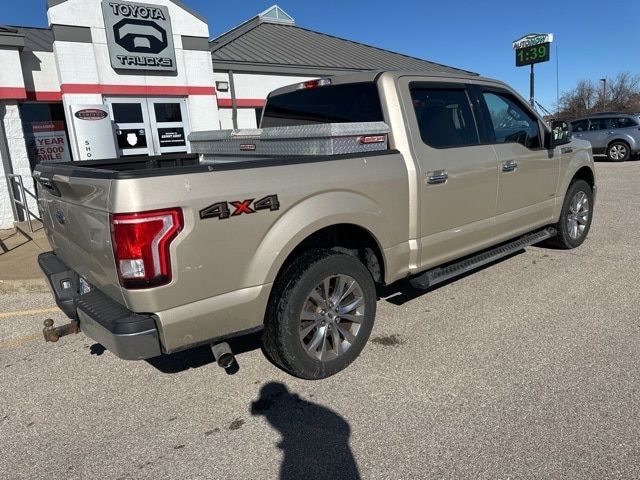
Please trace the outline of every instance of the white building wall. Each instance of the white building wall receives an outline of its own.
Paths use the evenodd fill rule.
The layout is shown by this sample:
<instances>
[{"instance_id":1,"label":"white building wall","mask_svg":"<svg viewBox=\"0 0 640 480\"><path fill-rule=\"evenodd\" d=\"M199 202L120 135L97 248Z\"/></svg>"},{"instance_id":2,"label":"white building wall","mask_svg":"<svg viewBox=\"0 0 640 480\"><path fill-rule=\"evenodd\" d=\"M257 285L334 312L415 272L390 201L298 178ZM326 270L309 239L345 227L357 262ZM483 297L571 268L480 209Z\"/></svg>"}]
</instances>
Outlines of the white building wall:
<instances>
[{"instance_id":1,"label":"white building wall","mask_svg":"<svg viewBox=\"0 0 640 480\"><path fill-rule=\"evenodd\" d=\"M234 78L235 90L237 98L261 99L265 99L270 92L281 87L303 82L318 77L307 77L287 75L276 75L240 73L234 73Z\"/></svg>"},{"instance_id":2,"label":"white building wall","mask_svg":"<svg viewBox=\"0 0 640 480\"><path fill-rule=\"evenodd\" d=\"M55 57L53 52L28 52L24 51L20 53L20 57L22 68L22 73L27 92L60 92L60 87L59 77L57 69Z\"/></svg>"},{"instance_id":3,"label":"white building wall","mask_svg":"<svg viewBox=\"0 0 640 480\"><path fill-rule=\"evenodd\" d=\"M212 130L220 128L217 100L216 95L190 95L187 101L192 131L201 130ZM209 86L214 87L215 83L211 55L209 51L200 51L182 50L184 60L186 75L186 85L193 87Z\"/></svg>"},{"instance_id":4,"label":"white building wall","mask_svg":"<svg viewBox=\"0 0 640 480\"><path fill-rule=\"evenodd\" d=\"M25 85L20 64L20 55L18 49L0 48L0 87L5 88L19 88L24 89Z\"/></svg>"},{"instance_id":5,"label":"white building wall","mask_svg":"<svg viewBox=\"0 0 640 480\"><path fill-rule=\"evenodd\" d=\"M232 108L219 108L219 117L220 129L224 130L233 129L232 114ZM239 123L239 128L254 128L249 125L242 125L241 127ZM254 111L253 109L250 110Z\"/></svg>"},{"instance_id":6,"label":"white building wall","mask_svg":"<svg viewBox=\"0 0 640 480\"><path fill-rule=\"evenodd\" d=\"M104 26L101 3L101 0L68 0L49 9L47 13L49 22L51 24L69 25L69 19L73 18L76 26L83 26L100 29L104 31ZM169 8L171 19L173 33L179 35L184 35L208 37L209 33L207 24L200 20L181 8L170 0L155 0L143 2L136 2L136 0L126 0L135 3L144 3L158 5L163 5Z\"/></svg>"},{"instance_id":7,"label":"white building wall","mask_svg":"<svg viewBox=\"0 0 640 480\"><path fill-rule=\"evenodd\" d=\"M35 193L23 130L17 101L4 101L0 107L0 114L4 113L3 122L10 156L14 174L21 175L25 188L33 193ZM4 169L0 169L0 229L6 229L13 227L13 212L6 180ZM37 202L27 194L27 201L31 210L37 213Z\"/></svg>"},{"instance_id":8,"label":"white building wall","mask_svg":"<svg viewBox=\"0 0 640 480\"><path fill-rule=\"evenodd\" d=\"M220 129L220 120L218 114L218 109L215 96L199 95L190 96L187 104L191 127L191 131L214 130Z\"/></svg>"},{"instance_id":9,"label":"white building wall","mask_svg":"<svg viewBox=\"0 0 640 480\"><path fill-rule=\"evenodd\" d=\"M98 84L100 80L100 76L98 72L94 50L94 45L87 43L55 41L53 46L59 78L60 84Z\"/></svg>"},{"instance_id":10,"label":"white building wall","mask_svg":"<svg viewBox=\"0 0 640 480\"><path fill-rule=\"evenodd\" d=\"M208 52L183 52L181 36L210 37L207 24L187 12L169 0L156 0L144 2L129 0L133 3L149 3L166 6L169 10L174 44L176 51L177 74L160 75L153 74L146 75L142 73L121 75L112 68L108 51L106 31L102 11L101 0L68 0L49 9L48 16L49 24L71 25L91 28L92 43L55 42L61 84L70 83L79 84L83 83L121 85L195 85L194 81L202 81L197 86L213 86L211 67L203 75L197 71L206 63L195 54L206 54L211 62ZM190 63L196 57L196 64Z\"/></svg>"},{"instance_id":11,"label":"white building wall","mask_svg":"<svg viewBox=\"0 0 640 480\"><path fill-rule=\"evenodd\" d=\"M69 0L48 9L49 24L72 25L91 28L92 43L53 42L59 80L62 87L63 98L74 158L77 158L77 147L71 125L69 105L80 103L103 104L104 98L116 95L160 97L175 95L152 92L146 94L108 93L109 87L198 87L198 93L183 94L187 101L191 130L212 129L219 128L217 101L214 92L214 79L210 53L206 51L183 50L182 36L209 38L208 25L169 0L153 0L133 3L148 3L166 6L169 10L176 56L177 73L167 74L135 72L121 74L113 69L109 55L106 32L100 0ZM77 85L84 87L95 85L98 91L71 95L69 85L73 85L74 92L78 90Z\"/></svg>"},{"instance_id":12,"label":"white building wall","mask_svg":"<svg viewBox=\"0 0 640 480\"><path fill-rule=\"evenodd\" d=\"M16 100L0 100L0 119L3 123L14 173L24 176L25 185L28 189L31 182L31 175L24 136ZM20 95L24 95L25 84L23 79L19 51L16 49L0 48L0 86L4 89L17 89L22 91ZM11 172L5 172L2 161L6 159L0 159L0 230L13 227L13 213L7 183L6 174Z\"/></svg>"}]
</instances>

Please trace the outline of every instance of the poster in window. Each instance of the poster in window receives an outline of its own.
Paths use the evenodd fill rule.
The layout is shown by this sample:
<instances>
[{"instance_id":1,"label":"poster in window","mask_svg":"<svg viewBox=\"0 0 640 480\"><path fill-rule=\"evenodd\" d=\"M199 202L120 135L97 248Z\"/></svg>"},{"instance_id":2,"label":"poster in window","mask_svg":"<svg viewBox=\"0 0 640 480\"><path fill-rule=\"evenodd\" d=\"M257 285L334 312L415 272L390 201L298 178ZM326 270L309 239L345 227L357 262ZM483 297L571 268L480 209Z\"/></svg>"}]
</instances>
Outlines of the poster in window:
<instances>
[{"instance_id":1,"label":"poster in window","mask_svg":"<svg viewBox=\"0 0 640 480\"><path fill-rule=\"evenodd\" d=\"M170 147L182 147L186 146L186 141L184 132L184 128L179 128L158 128L158 132L160 145L161 148Z\"/></svg>"},{"instance_id":2,"label":"poster in window","mask_svg":"<svg viewBox=\"0 0 640 480\"><path fill-rule=\"evenodd\" d=\"M62 121L40 121L40 122L30 122L31 131L28 137L28 142L30 149L31 158L37 163L58 162L64 162L71 161L71 159L64 122Z\"/></svg>"}]
</instances>

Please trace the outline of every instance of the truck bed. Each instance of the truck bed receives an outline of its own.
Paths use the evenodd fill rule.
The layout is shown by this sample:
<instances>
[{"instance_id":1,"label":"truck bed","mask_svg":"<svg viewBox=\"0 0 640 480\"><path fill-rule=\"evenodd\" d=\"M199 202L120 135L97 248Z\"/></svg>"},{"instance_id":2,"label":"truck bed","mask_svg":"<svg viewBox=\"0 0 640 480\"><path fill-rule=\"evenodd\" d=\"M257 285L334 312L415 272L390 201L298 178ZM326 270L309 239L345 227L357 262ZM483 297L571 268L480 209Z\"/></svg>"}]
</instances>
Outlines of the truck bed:
<instances>
[{"instance_id":1,"label":"truck bed","mask_svg":"<svg viewBox=\"0 0 640 480\"><path fill-rule=\"evenodd\" d=\"M234 155L219 154L215 156L215 161L202 161L197 154L181 154L150 157L128 157L78 162L42 163L37 166L37 171L46 177L53 174L84 178L119 179L125 179L149 177L243 169L320 162L353 158L397 154L398 150L385 150L376 152L345 154L323 155L260 156Z\"/></svg>"}]
</instances>

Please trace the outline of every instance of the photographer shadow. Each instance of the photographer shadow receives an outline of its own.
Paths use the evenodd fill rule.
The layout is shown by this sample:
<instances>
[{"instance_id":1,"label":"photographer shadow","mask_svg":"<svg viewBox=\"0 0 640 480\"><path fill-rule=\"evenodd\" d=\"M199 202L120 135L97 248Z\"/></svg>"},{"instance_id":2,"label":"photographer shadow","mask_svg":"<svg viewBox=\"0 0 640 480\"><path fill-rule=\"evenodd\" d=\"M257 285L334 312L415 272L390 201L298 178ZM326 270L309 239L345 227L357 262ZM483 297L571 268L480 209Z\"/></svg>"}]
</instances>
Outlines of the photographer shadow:
<instances>
[{"instance_id":1,"label":"photographer shadow","mask_svg":"<svg viewBox=\"0 0 640 480\"><path fill-rule=\"evenodd\" d=\"M290 393L284 383L272 382L263 386L260 393L260 398L252 403L251 412L253 416L264 416L271 425L281 434L282 438L278 446L283 451L284 456L280 471L280 480L296 480L303 479L316 480L331 479L356 480L361 478L352 452L349 445L350 427L347 421L335 412L323 406L304 400L297 395Z\"/></svg>"}]
</instances>

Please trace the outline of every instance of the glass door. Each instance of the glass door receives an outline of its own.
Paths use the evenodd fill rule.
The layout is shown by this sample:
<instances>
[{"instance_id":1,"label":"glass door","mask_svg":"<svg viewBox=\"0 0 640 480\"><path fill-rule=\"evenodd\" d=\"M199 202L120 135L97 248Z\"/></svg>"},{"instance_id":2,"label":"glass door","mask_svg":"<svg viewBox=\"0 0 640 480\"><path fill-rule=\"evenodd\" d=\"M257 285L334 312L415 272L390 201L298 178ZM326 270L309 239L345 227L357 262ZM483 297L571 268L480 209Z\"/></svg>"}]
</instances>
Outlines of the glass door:
<instances>
[{"instance_id":1,"label":"glass door","mask_svg":"<svg viewBox=\"0 0 640 480\"><path fill-rule=\"evenodd\" d=\"M186 103L184 99L151 98L147 99L153 134L154 146L157 154L174 153L184 153L188 152L188 148L187 137L189 133Z\"/></svg>"},{"instance_id":2,"label":"glass door","mask_svg":"<svg viewBox=\"0 0 640 480\"><path fill-rule=\"evenodd\" d=\"M109 98L104 101L109 107L112 119L114 123L119 156L144 155L152 156L173 153L189 153L187 138L189 131L188 116L185 99L177 98Z\"/></svg>"},{"instance_id":3,"label":"glass door","mask_svg":"<svg viewBox=\"0 0 640 480\"><path fill-rule=\"evenodd\" d=\"M152 131L149 119L149 114L146 99L120 98L116 99L107 99L106 102L109 107L112 119L115 126L116 139L119 156L144 155L155 155L153 146Z\"/></svg>"}]
</instances>

